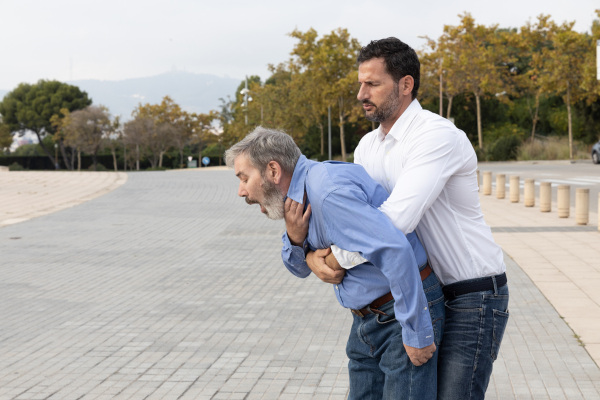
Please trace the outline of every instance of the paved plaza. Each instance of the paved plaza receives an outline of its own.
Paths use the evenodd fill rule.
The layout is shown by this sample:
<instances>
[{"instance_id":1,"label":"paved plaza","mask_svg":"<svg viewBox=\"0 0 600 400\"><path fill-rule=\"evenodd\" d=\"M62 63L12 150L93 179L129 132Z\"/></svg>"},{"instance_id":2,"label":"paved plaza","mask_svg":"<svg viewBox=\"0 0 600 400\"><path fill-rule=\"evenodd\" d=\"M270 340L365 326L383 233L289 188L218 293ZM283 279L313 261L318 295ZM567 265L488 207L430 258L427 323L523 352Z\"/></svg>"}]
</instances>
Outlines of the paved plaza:
<instances>
[{"instance_id":1,"label":"paved plaza","mask_svg":"<svg viewBox=\"0 0 600 400\"><path fill-rule=\"evenodd\" d=\"M192 170L100 174L86 177L77 187L89 186L89 192L77 192L81 201L61 207L58 199L49 214L13 211L0 222L0 399L346 399L348 386L345 346L352 315L337 304L332 287L311 276L302 280L291 275L279 261L283 221L271 221L236 195L238 181L231 170L205 168ZM530 272L515 263L520 261L505 248L511 296L509 323L486 399L600 399L600 370L580 338L530 278ZM523 221L501 220L503 214L514 216L523 211L504 201L484 198L484 209L505 210L490 214L496 234L505 242L516 234L507 229ZM0 189L0 210L30 202L4 186ZM0 183L9 178L25 182L28 172L4 172ZM585 234L600 236L593 228Z\"/></svg>"}]
</instances>

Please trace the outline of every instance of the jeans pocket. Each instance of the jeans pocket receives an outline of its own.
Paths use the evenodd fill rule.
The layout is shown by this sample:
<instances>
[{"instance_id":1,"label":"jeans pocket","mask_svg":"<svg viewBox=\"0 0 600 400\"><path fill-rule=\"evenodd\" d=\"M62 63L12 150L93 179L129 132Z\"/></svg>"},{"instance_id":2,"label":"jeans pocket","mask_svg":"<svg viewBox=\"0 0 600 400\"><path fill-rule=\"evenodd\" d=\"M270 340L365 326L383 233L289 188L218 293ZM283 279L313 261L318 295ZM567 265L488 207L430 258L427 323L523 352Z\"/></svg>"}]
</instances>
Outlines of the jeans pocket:
<instances>
[{"instance_id":1,"label":"jeans pocket","mask_svg":"<svg viewBox=\"0 0 600 400\"><path fill-rule=\"evenodd\" d=\"M389 302L391 303L386 303L386 304L379 308L379 310L387 314L388 315L384 315L378 314L376 318L378 324L387 324L391 322L395 322L396 321L394 309L394 302Z\"/></svg>"},{"instance_id":2,"label":"jeans pocket","mask_svg":"<svg viewBox=\"0 0 600 400\"><path fill-rule=\"evenodd\" d=\"M439 298L428 302L428 306L430 314L435 337L435 341L436 347L440 345L443 334L445 318L445 299L443 293Z\"/></svg>"},{"instance_id":3,"label":"jeans pocket","mask_svg":"<svg viewBox=\"0 0 600 400\"><path fill-rule=\"evenodd\" d=\"M491 348L491 356L493 360L496 360L499 353L500 345L502 341L505 330L508 320L509 315L508 310L504 311L493 309L493 342Z\"/></svg>"}]
</instances>

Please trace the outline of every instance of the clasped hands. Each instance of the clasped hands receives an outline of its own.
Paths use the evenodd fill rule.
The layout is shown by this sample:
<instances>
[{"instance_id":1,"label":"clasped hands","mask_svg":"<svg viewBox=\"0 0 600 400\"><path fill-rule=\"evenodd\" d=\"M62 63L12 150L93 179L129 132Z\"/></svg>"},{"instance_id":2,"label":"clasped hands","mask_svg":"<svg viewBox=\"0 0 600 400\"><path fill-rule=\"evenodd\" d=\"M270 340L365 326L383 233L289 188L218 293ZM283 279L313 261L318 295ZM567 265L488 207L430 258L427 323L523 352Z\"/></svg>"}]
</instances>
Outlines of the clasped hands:
<instances>
[{"instance_id":1,"label":"clasped hands","mask_svg":"<svg viewBox=\"0 0 600 400\"><path fill-rule=\"evenodd\" d=\"M308 235L309 219L311 212L311 208L310 203L304 211L304 205L297 202L288 197L285 202L284 207L284 216L288 237L292 245L301 246ZM333 284L337 284L341 283L346 272L339 264L332 253L330 248L307 252L306 261L308 266L315 275L321 280L327 283ZM304 200L306 203L306 194Z\"/></svg>"}]
</instances>

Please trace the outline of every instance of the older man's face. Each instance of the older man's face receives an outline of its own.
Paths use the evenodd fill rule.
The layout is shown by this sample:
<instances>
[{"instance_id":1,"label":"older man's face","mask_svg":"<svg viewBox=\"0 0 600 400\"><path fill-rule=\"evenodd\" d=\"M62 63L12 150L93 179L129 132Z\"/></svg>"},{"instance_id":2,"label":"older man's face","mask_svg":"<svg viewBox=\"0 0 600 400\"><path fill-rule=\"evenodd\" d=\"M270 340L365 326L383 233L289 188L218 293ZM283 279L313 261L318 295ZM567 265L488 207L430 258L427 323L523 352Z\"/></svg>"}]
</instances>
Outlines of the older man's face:
<instances>
[{"instance_id":1,"label":"older man's face","mask_svg":"<svg viewBox=\"0 0 600 400\"><path fill-rule=\"evenodd\" d=\"M252 165L246 155L242 154L235 159L234 163L235 175L239 178L240 182L238 190L238 195L245 198L247 204L259 204L262 213L266 214L268 218L276 220L284 218L284 196L275 185L262 175L260 171Z\"/></svg>"}]
</instances>

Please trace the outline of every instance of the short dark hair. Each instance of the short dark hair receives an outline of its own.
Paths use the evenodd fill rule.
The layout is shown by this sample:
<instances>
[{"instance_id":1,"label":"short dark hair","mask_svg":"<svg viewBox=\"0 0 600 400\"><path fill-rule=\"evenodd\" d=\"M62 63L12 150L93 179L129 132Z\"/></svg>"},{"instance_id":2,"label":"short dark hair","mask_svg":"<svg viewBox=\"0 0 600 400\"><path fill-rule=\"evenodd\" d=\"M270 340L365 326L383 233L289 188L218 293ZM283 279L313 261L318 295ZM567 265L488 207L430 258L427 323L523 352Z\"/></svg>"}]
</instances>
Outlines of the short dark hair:
<instances>
[{"instance_id":1,"label":"short dark hair","mask_svg":"<svg viewBox=\"0 0 600 400\"><path fill-rule=\"evenodd\" d=\"M418 90L420 85L420 63L417 54L409 45L394 37L390 37L379 40L374 40L360 50L357 60L359 65L364 62L376 58L383 58L386 66L387 71L392 77L397 84L403 76L411 75L414 81L414 86L411 93L413 99L417 97Z\"/></svg>"}]
</instances>

